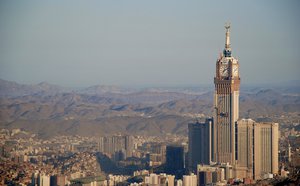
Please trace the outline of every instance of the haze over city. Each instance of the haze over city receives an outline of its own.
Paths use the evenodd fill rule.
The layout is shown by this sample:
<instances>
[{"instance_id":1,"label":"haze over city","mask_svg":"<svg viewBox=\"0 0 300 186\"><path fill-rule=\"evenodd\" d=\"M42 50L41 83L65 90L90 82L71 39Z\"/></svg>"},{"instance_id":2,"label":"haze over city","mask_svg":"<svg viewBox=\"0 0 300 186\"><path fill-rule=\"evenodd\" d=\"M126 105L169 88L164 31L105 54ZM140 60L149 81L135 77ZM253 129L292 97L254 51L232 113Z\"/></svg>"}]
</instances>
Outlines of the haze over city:
<instances>
[{"instance_id":1,"label":"haze over city","mask_svg":"<svg viewBox=\"0 0 300 186\"><path fill-rule=\"evenodd\" d=\"M71 87L85 87L93 85L150 86L195 86L203 84L212 84L216 59L224 46L224 22L230 22L231 26L233 55L237 54L241 63L240 68L243 84L255 84L259 83L270 84L299 80L300 38L299 11L300 3L296 1L275 1L269 2L256 0L244 2L238 1L219 2L215 1L92 1L85 2L81 1L1 1L0 6L0 78L6 80L27 84L34 84L44 81L54 84Z\"/></svg>"},{"instance_id":2,"label":"haze over city","mask_svg":"<svg viewBox=\"0 0 300 186\"><path fill-rule=\"evenodd\" d=\"M0 6L0 185L15 186L199 186L214 185L218 186L235 185L300 185L300 101L299 52L300 46L299 1L225 1L221 2L181 1L56 1L1 1Z\"/></svg>"}]
</instances>

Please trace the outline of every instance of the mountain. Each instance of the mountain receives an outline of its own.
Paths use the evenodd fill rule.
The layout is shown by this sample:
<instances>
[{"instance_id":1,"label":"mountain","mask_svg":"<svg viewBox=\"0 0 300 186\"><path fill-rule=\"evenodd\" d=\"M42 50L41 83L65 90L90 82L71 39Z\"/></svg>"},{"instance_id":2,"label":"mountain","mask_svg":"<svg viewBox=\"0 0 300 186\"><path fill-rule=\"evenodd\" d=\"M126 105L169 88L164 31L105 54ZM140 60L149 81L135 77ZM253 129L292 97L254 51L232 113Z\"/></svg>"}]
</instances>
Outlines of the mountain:
<instances>
[{"instance_id":1,"label":"mountain","mask_svg":"<svg viewBox=\"0 0 300 186\"><path fill-rule=\"evenodd\" d=\"M0 79L0 97L15 97L28 95L39 94L54 94L62 92L67 91L67 89L59 86L57 85L53 85L46 82L42 82L38 84L34 85L26 85L15 83L17 82L8 81Z\"/></svg>"},{"instance_id":2,"label":"mountain","mask_svg":"<svg viewBox=\"0 0 300 186\"><path fill-rule=\"evenodd\" d=\"M113 93L116 94L125 94L127 93L134 92L134 89L124 88L116 86L100 85L96 85L94 86L93 86L79 90L76 92L83 94L100 95Z\"/></svg>"},{"instance_id":3,"label":"mountain","mask_svg":"<svg viewBox=\"0 0 300 186\"><path fill-rule=\"evenodd\" d=\"M100 135L106 135L118 133L154 135L166 135L167 133L178 134L187 134L187 123L194 122L199 118L208 117L212 116L213 110L213 92L211 89L203 90L197 94L194 92L182 90L156 89L132 90L117 87L97 86L79 90L71 90L46 83L42 83L35 85L23 85L12 82L8 82L0 80L0 128L22 128L37 133L43 137L66 134L71 135L77 134L89 136ZM283 93L277 90L269 89L256 89L245 92L241 92L240 99L240 117L264 120L276 120L280 116L285 115L289 117L299 117L300 103L300 97L297 93L292 95Z\"/></svg>"},{"instance_id":4,"label":"mountain","mask_svg":"<svg viewBox=\"0 0 300 186\"><path fill-rule=\"evenodd\" d=\"M296 95L287 95L276 91L271 89L264 89L266 90L261 90L254 94L242 94L240 98L240 102L241 108L240 112L244 117L255 118L266 116L270 117L276 115L280 115L286 113L296 113L300 111L300 96Z\"/></svg>"}]
</instances>

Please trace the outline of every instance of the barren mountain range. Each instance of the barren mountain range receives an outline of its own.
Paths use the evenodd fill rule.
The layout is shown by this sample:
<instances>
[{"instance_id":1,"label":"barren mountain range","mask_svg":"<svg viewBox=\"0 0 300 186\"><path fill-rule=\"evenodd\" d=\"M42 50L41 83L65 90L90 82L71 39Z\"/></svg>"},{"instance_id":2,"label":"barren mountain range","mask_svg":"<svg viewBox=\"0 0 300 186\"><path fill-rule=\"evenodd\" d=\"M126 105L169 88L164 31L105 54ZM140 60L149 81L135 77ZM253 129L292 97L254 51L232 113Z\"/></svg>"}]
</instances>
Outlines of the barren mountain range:
<instances>
[{"instance_id":1,"label":"barren mountain range","mask_svg":"<svg viewBox=\"0 0 300 186\"><path fill-rule=\"evenodd\" d=\"M213 87L191 88L168 88L136 89L123 88L112 86L95 86L82 89L72 89L46 83L42 83L34 85L22 85L11 81L0 80L0 128L22 128L36 133L43 137L49 137L55 135L75 135L96 136L113 134L117 133L146 135L187 134L187 124L202 118L212 116L213 106ZM287 115L291 113L295 113L299 115L300 107L300 97L297 89L293 88L292 94L285 89L273 89L251 88L241 90L240 99L240 118L271 118L275 115Z\"/></svg>"}]
</instances>

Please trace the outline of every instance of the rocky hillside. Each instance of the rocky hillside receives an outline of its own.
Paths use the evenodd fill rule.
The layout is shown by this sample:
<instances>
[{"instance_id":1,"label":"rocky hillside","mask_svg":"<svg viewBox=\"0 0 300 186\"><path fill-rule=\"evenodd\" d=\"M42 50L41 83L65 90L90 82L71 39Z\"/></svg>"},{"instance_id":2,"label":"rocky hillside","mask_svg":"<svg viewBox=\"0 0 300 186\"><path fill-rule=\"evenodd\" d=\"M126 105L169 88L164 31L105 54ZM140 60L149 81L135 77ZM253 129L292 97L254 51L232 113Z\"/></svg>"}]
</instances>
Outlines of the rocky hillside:
<instances>
[{"instance_id":1,"label":"rocky hillside","mask_svg":"<svg viewBox=\"0 0 300 186\"><path fill-rule=\"evenodd\" d=\"M104 86L95 86L80 90L70 90L58 86L45 83L34 85L22 85L12 82L0 80L0 128L23 128L38 133L42 136L49 136L61 134L101 135L117 133L123 133L153 135L164 135L168 133L179 134L187 134L187 123L196 121L199 118L208 117L212 115L213 101L213 92L209 89L203 89L199 92L166 90L156 89L135 90ZM240 116L246 118L253 118L270 117L287 113L299 113L300 107L300 96L296 95L289 95L270 89L261 89L256 91L247 93L241 92L240 101Z\"/></svg>"}]
</instances>

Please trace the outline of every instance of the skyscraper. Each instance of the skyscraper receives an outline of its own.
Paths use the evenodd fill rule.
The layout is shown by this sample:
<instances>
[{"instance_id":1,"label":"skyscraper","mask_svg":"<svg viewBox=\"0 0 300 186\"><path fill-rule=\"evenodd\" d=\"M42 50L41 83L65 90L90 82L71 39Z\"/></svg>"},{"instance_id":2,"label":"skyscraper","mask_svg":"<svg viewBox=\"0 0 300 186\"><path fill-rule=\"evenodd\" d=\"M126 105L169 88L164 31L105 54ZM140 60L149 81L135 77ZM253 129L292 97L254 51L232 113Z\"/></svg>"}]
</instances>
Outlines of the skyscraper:
<instances>
[{"instance_id":1,"label":"skyscraper","mask_svg":"<svg viewBox=\"0 0 300 186\"><path fill-rule=\"evenodd\" d=\"M235 177L244 178L253 178L253 173L254 161L253 157L254 149L254 127L255 121L251 119L244 119L237 121L236 128L236 160Z\"/></svg>"},{"instance_id":2,"label":"skyscraper","mask_svg":"<svg viewBox=\"0 0 300 186\"><path fill-rule=\"evenodd\" d=\"M214 109L213 142L213 152L212 157L213 161L223 163L227 163L233 164L235 160L235 123L239 117L239 91L240 85L239 68L239 64L238 60L233 57L231 53L230 38L230 26L226 25L225 49L223 50L223 54L221 54L216 63L216 74L214 80L215 87L214 100Z\"/></svg>"},{"instance_id":3,"label":"skyscraper","mask_svg":"<svg viewBox=\"0 0 300 186\"><path fill-rule=\"evenodd\" d=\"M209 165L211 162L211 133L212 119L205 119L207 120L203 123L195 122L197 123L191 123L188 125L189 149L188 155L189 169L191 171L196 172L197 166L197 164L204 164Z\"/></svg>"},{"instance_id":4,"label":"skyscraper","mask_svg":"<svg viewBox=\"0 0 300 186\"><path fill-rule=\"evenodd\" d=\"M238 60L232 56L230 42L230 26L226 24L225 48L216 63L216 72L214 80L215 87L214 100L214 111L213 118L208 122L203 123L189 124L189 169L193 170L197 164L211 164L207 167L217 167L225 169L225 179L236 178L261 179L266 175L278 173L278 123L258 123L250 119L243 119L239 120L239 91L240 87L239 64ZM204 174L203 180L209 180L209 174L207 178Z\"/></svg>"},{"instance_id":5,"label":"skyscraper","mask_svg":"<svg viewBox=\"0 0 300 186\"><path fill-rule=\"evenodd\" d=\"M237 122L236 128L237 149L235 177L241 178L245 178L262 179L265 175L269 173L276 174L278 171L278 138L279 140L278 131L278 123L258 123L250 119L242 119Z\"/></svg>"},{"instance_id":6,"label":"skyscraper","mask_svg":"<svg viewBox=\"0 0 300 186\"><path fill-rule=\"evenodd\" d=\"M278 173L278 141L279 137L278 132L278 123L256 123L254 126L254 179L259 179L263 178L264 175L268 173L274 174Z\"/></svg>"},{"instance_id":7,"label":"skyscraper","mask_svg":"<svg viewBox=\"0 0 300 186\"><path fill-rule=\"evenodd\" d=\"M178 178L181 178L184 173L184 148L181 146L170 145L166 147L166 163L165 168L166 173L175 175L177 179Z\"/></svg>"}]
</instances>

